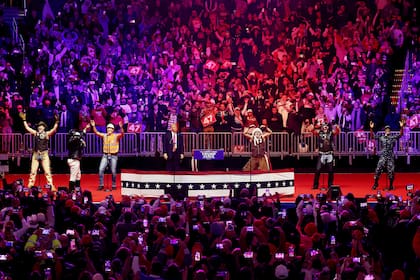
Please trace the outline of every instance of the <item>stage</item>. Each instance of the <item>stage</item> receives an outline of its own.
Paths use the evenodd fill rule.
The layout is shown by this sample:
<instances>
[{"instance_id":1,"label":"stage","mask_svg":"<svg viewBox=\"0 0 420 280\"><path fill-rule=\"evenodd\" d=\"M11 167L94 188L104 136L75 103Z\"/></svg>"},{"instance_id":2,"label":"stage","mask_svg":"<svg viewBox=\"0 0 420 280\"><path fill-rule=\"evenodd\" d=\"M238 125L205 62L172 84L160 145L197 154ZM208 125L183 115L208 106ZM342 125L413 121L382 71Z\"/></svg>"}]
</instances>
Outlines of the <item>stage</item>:
<instances>
[{"instance_id":1,"label":"stage","mask_svg":"<svg viewBox=\"0 0 420 280\"><path fill-rule=\"evenodd\" d=\"M373 181L373 173L336 173L334 179L334 185L340 186L341 190L343 194L352 193L357 197L364 197L367 195L376 195L379 190L383 195L387 192L383 191L387 184L386 174L382 174L379 183L379 187L375 192L371 188ZM98 182L98 174L83 174L81 182L82 190L87 190L91 191L95 202L99 202L105 199L108 194L113 194L115 201L121 201L121 173L117 178L117 190L106 192L97 190ZM313 173L294 173L294 195L283 195L280 201L287 202L293 202L299 194L311 194L315 195L322 190L312 190L313 177ZM407 199L406 184L414 184L414 191L420 188L420 173L404 173L400 172L395 174L395 185L396 189L389 192L397 196L402 196L403 199ZM55 174L53 176L55 187L68 186L69 174ZM17 179L22 178L26 184L28 180L28 174L6 174L7 183L10 183ZM46 181L44 175L39 175L36 184L44 187ZM327 174L321 174L320 183L321 186L326 185L327 181ZM105 174L105 184L111 185L111 175ZM174 176L173 174L162 172L146 172L152 175L164 174ZM208 172L199 172L195 175L208 174ZM138 190L138 194L141 195L141 190ZM237 172L226 172L229 173L239 173ZM250 176L245 171L246 176Z\"/></svg>"}]
</instances>

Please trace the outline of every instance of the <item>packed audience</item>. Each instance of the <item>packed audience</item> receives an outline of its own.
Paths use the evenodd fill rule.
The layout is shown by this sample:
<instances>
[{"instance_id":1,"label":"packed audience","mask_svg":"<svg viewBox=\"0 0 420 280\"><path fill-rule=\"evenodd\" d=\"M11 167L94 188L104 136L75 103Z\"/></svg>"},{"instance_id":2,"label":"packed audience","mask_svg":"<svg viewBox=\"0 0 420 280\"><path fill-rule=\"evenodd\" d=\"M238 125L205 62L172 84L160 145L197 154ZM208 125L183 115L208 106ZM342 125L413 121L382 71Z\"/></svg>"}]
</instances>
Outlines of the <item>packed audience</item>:
<instances>
[{"instance_id":1,"label":"packed audience","mask_svg":"<svg viewBox=\"0 0 420 280\"><path fill-rule=\"evenodd\" d=\"M69 193L62 188L55 197L48 193L42 194L37 188L27 189L20 179L5 187L1 195L0 274L8 279L230 279L390 279L420 279L420 192L410 192L406 198L378 194L373 198L356 198L350 193L344 196L302 194L297 198L294 206L286 208L277 194L255 198L252 190L244 188L237 194L226 197L209 199L204 197L189 198L177 200L168 194L155 199L148 200L142 197L123 197L121 202L115 202L111 194L98 204L92 204L91 192L82 190Z\"/></svg>"},{"instance_id":2,"label":"packed audience","mask_svg":"<svg viewBox=\"0 0 420 280\"><path fill-rule=\"evenodd\" d=\"M418 50L419 35L416 25L415 1L268 1L162 1L67 1L62 10L54 14L48 4L37 5L39 1L32 0L21 30L25 43L24 51L14 42L8 26L0 20L0 133L25 133L18 113L26 110L28 122L34 124L41 120L52 126L55 114L60 114L60 132L66 132L75 127L83 129L92 117L100 130L107 122L139 125L142 131L164 131L176 121L183 132L240 131L250 125L266 124L274 131L309 132L326 122L338 124L344 132L366 129L372 119L380 129L385 123L398 130L398 113L390 105L391 66L408 47ZM15 279L331 279L392 279L419 278L420 193L411 194L408 198L377 196L374 206L349 194L336 200L321 196L300 195L294 207L286 209L276 196L257 198L245 188L240 194L218 199L177 200L168 195L150 201L140 197L126 197L119 203L110 196L98 205L93 204L89 191L69 193L64 189L54 194L43 194L36 188L29 189L19 180L5 186L0 196L2 230L0 240L0 276ZM409 117L417 112L418 104L404 113Z\"/></svg>"},{"instance_id":3,"label":"packed audience","mask_svg":"<svg viewBox=\"0 0 420 280\"><path fill-rule=\"evenodd\" d=\"M102 128L107 121L116 124L121 120L140 131L166 131L172 122L178 121L182 131L238 131L252 123L266 123L275 131L286 131L298 134L310 124L316 128L325 122L339 124L343 132L369 128L367 124L372 119L380 129L386 121L394 129L398 124L393 117L385 118L394 111L390 105L391 64L407 49L419 44L414 1L356 1L261 1L257 0L228 2L211 0L177 1L107 1L99 0L67 1L61 11L54 13L47 2L30 1L28 15L21 30L25 45L24 53L11 39L10 31L5 24L1 25L0 98L2 133L24 132L18 113L25 109L32 124L42 120L51 126L55 112L67 111L66 120L61 122L61 131L67 131L71 128L84 128L90 117Z\"/></svg>"}]
</instances>

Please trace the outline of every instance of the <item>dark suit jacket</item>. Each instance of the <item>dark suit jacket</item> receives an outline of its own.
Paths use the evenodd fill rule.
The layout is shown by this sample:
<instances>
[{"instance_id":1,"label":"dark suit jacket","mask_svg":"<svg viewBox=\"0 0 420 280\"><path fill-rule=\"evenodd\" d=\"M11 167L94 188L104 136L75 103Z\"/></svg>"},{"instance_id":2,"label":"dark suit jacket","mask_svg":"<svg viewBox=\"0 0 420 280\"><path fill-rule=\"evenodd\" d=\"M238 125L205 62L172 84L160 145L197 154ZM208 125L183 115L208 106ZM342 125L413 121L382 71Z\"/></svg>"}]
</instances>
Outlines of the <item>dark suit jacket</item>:
<instances>
[{"instance_id":1,"label":"dark suit jacket","mask_svg":"<svg viewBox=\"0 0 420 280\"><path fill-rule=\"evenodd\" d=\"M163 151L163 152L168 154L168 159L172 159L174 157L179 157L179 155L184 153L184 146L182 134L178 132L177 135L177 148L175 152L173 152L173 146L172 133L171 131L167 131L164 138Z\"/></svg>"}]
</instances>

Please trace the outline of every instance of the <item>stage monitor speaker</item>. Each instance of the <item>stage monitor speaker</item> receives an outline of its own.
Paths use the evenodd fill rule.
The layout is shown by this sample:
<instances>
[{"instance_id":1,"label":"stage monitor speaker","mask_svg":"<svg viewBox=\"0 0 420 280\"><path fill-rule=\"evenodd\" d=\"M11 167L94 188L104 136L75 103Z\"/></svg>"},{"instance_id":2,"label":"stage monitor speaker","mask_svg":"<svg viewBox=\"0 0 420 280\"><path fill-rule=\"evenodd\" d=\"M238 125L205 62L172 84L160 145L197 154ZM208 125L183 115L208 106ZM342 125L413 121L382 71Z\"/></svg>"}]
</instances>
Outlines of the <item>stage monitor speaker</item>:
<instances>
[{"instance_id":1,"label":"stage monitor speaker","mask_svg":"<svg viewBox=\"0 0 420 280\"><path fill-rule=\"evenodd\" d=\"M327 200L333 201L331 200L336 200L341 197L342 193L340 186L336 185L333 185L328 189L327 194Z\"/></svg>"}]
</instances>

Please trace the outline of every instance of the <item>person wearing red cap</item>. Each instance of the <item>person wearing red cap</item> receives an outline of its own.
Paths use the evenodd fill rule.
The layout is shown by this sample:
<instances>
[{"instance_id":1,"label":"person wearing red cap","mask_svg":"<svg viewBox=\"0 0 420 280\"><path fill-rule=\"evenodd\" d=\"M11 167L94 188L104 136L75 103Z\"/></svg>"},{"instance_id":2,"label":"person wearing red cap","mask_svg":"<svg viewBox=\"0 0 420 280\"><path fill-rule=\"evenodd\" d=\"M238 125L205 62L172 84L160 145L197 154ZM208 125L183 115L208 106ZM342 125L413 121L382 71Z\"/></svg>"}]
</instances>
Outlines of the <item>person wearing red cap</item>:
<instances>
[{"instance_id":1,"label":"person wearing red cap","mask_svg":"<svg viewBox=\"0 0 420 280\"><path fill-rule=\"evenodd\" d=\"M115 128L113 124L109 123L106 127L107 133L101 133L96 129L94 120L91 120L90 124L95 134L103 139L103 155L100 163L99 170L99 185L98 190L104 190L104 175L106 167L110 165L112 176L112 190L116 190L116 180L117 166L119 147L119 141L124 135L123 124L121 120L119 124L120 128L120 133L114 133ZM110 191L107 188L106 191Z\"/></svg>"},{"instance_id":2,"label":"person wearing red cap","mask_svg":"<svg viewBox=\"0 0 420 280\"><path fill-rule=\"evenodd\" d=\"M56 190L54 185L50 168L50 159L48 154L49 144L49 139L56 131L58 127L59 123L58 117L59 116L55 115L55 124L51 130L47 130L47 123L40 121L36 126L36 130L32 128L27 124L26 117L26 113L22 112L19 115L23 121L24 126L27 131L35 138L32 157L31 164L31 168L28 186L30 188L34 186L37 173L40 161L44 171L47 182L47 184L51 187L51 191L55 192Z\"/></svg>"},{"instance_id":3,"label":"person wearing red cap","mask_svg":"<svg viewBox=\"0 0 420 280\"><path fill-rule=\"evenodd\" d=\"M373 131L374 124L371 120L370 125L370 130L371 138L378 139L382 147L382 151L379 158L375 172L374 179L374 183L371 189L375 190L378 186L378 182L380 177L386 167L389 180L389 187L385 190L391 190L395 189L393 184L394 180L394 169L395 171L394 154L393 149L398 139L402 137L405 125L405 121L401 119L400 124L400 133L397 135L391 135L391 130L389 125L385 125L385 134L381 136L375 135Z\"/></svg>"}]
</instances>

